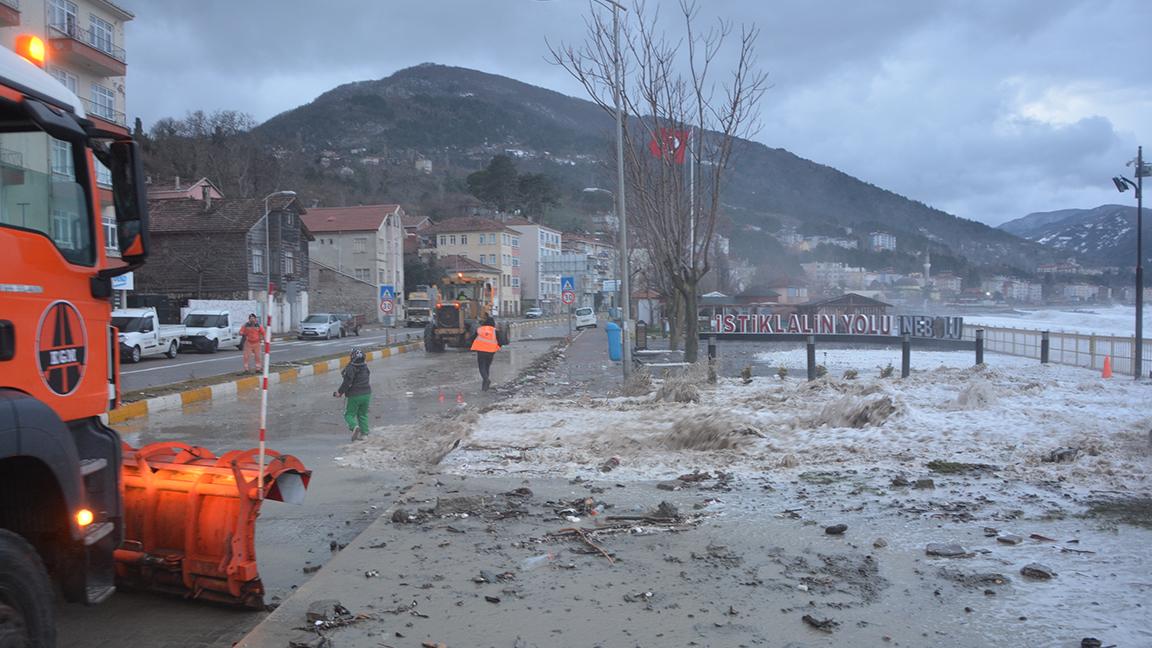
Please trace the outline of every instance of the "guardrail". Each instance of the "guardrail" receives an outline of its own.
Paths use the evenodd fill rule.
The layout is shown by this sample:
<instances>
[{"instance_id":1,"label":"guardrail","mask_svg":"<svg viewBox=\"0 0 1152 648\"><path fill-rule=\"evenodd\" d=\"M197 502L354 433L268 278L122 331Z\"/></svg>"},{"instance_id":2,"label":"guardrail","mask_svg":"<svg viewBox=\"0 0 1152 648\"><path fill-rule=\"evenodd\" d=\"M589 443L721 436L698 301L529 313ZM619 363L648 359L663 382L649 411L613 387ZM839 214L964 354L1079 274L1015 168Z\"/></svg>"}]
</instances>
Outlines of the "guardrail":
<instances>
[{"instance_id":1,"label":"guardrail","mask_svg":"<svg viewBox=\"0 0 1152 648\"><path fill-rule=\"evenodd\" d=\"M1100 370L1103 366L1105 357L1110 357L1112 371L1133 376L1133 364L1135 337L1114 336L1021 329L973 325L965 323L963 336L965 340L974 340L977 328L984 330L984 346L987 351L1041 360L1043 339L1046 333L1049 341L1048 362ZM1152 339L1144 338L1142 367L1152 370Z\"/></svg>"}]
</instances>

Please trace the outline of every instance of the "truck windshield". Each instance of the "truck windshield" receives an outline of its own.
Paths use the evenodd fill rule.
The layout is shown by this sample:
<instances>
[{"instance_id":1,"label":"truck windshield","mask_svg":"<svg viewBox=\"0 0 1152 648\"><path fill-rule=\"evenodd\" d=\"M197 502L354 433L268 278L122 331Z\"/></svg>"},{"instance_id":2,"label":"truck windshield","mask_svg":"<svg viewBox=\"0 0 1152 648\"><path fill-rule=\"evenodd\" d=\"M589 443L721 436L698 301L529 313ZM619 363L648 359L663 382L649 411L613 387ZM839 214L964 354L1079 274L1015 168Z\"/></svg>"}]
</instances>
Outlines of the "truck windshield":
<instances>
[{"instance_id":1,"label":"truck windshield","mask_svg":"<svg viewBox=\"0 0 1152 648\"><path fill-rule=\"evenodd\" d=\"M418 300L409 300L408 304L410 309L413 308L418 308L425 309L429 308L430 304L429 300L416 299Z\"/></svg>"},{"instance_id":2,"label":"truck windshield","mask_svg":"<svg viewBox=\"0 0 1152 648\"><path fill-rule=\"evenodd\" d=\"M211 314L190 314L186 316L183 324L187 327L219 327L224 325L223 321L224 317L219 315Z\"/></svg>"},{"instance_id":3,"label":"truck windshield","mask_svg":"<svg viewBox=\"0 0 1152 648\"><path fill-rule=\"evenodd\" d=\"M37 232L46 236L68 262L80 265L95 265L94 225L86 201L84 188L77 180L76 161L83 161L71 143L53 138L41 131L0 133L0 226Z\"/></svg>"},{"instance_id":4,"label":"truck windshield","mask_svg":"<svg viewBox=\"0 0 1152 648\"><path fill-rule=\"evenodd\" d=\"M112 318L111 323L115 327L121 332L140 332L146 319L143 317L117 316Z\"/></svg>"}]
</instances>

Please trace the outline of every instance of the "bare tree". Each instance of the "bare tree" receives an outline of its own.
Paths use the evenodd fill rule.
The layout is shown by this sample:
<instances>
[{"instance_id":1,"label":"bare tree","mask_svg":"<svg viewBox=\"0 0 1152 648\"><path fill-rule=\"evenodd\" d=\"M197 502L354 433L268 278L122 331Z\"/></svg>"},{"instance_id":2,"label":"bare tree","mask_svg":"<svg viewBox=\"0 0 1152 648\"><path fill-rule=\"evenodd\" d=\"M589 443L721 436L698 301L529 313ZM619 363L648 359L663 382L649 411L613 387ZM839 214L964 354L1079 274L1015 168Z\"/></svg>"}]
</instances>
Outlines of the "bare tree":
<instances>
[{"instance_id":1,"label":"bare tree","mask_svg":"<svg viewBox=\"0 0 1152 648\"><path fill-rule=\"evenodd\" d=\"M608 111L615 111L614 92L617 86L625 112L625 149L629 224L633 226L638 245L647 250L654 268L678 295L683 327L685 358L694 362L697 356L697 290L700 279L709 272L717 217L720 211L723 181L736 139L751 137L758 128L758 102L768 88L767 75L758 70L755 46L760 31L753 25L736 28L724 19L700 32L698 6L690 0L680 0L678 20L682 20L683 35L674 40L663 27L657 11L649 12L642 0L636 0L621 31L619 47L624 73L616 79L614 31L611 20L595 10L587 21L587 40L581 45L550 46L551 59L581 83L593 101ZM720 57L733 47L735 63L725 73L718 69Z\"/></svg>"}]
</instances>

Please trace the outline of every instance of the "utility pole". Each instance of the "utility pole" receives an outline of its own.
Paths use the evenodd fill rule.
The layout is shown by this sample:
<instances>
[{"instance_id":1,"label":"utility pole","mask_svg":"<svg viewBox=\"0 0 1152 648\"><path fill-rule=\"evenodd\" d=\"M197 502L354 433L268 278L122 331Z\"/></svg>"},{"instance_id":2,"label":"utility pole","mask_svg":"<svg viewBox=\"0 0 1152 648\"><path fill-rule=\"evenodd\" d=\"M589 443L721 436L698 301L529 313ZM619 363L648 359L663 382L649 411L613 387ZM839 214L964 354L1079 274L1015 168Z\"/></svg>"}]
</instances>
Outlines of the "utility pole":
<instances>
[{"instance_id":1,"label":"utility pole","mask_svg":"<svg viewBox=\"0 0 1152 648\"><path fill-rule=\"evenodd\" d=\"M619 286L623 312L621 336L622 350L623 378L627 380L631 373L632 354L629 339L631 328L630 267L627 232L627 222L625 198L625 188L623 126L623 116L621 96L621 84L623 80L620 47L620 27L619 12L626 9L614 0L600 0L611 5L613 14L613 50L615 74L614 87L614 98L616 117L617 174L617 189L615 193L619 223L619 247L621 280Z\"/></svg>"},{"instance_id":2,"label":"utility pole","mask_svg":"<svg viewBox=\"0 0 1152 648\"><path fill-rule=\"evenodd\" d=\"M1137 201L1137 256L1135 274L1136 287L1135 340L1133 365L1135 378L1141 380L1143 373L1142 363L1143 341L1143 295L1144 291L1143 276L1143 255L1142 244L1143 240L1142 227L1142 179L1145 173L1142 157L1142 145L1138 149L1136 169L1136 186L1135 190Z\"/></svg>"}]
</instances>

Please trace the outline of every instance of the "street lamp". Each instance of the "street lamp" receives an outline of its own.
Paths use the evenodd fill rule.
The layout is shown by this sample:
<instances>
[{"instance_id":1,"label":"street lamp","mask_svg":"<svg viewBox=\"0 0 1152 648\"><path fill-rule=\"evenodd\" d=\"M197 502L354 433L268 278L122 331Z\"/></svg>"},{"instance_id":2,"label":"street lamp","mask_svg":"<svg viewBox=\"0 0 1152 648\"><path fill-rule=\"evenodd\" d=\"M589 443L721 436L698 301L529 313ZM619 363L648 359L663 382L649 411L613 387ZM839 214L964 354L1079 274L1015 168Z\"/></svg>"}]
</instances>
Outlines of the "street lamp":
<instances>
[{"instance_id":1,"label":"street lamp","mask_svg":"<svg viewBox=\"0 0 1152 648\"><path fill-rule=\"evenodd\" d=\"M1134 343L1133 360L1134 377L1138 380L1142 378L1143 325L1143 292L1142 209L1142 178L1149 173L1145 168L1142 157L1142 146L1139 146L1136 161L1135 182L1122 176L1118 176L1111 178L1119 192L1124 192L1129 188L1133 188L1137 202L1137 233L1135 281L1136 289L1135 337Z\"/></svg>"}]
</instances>

